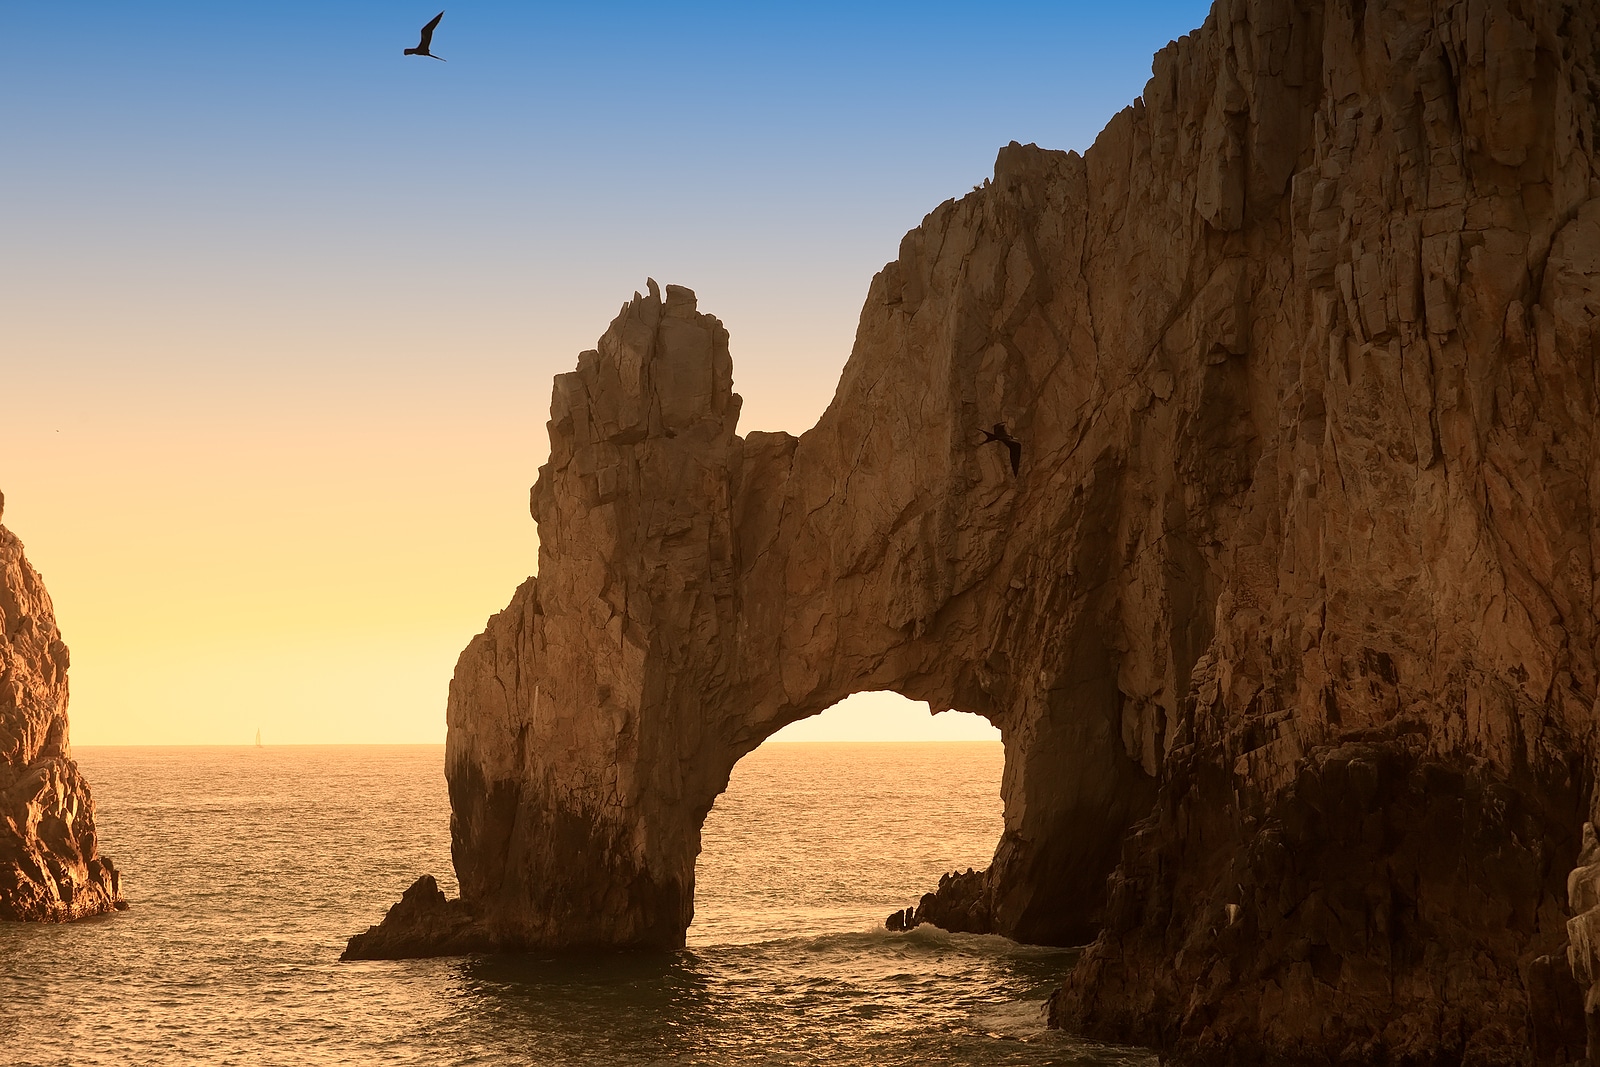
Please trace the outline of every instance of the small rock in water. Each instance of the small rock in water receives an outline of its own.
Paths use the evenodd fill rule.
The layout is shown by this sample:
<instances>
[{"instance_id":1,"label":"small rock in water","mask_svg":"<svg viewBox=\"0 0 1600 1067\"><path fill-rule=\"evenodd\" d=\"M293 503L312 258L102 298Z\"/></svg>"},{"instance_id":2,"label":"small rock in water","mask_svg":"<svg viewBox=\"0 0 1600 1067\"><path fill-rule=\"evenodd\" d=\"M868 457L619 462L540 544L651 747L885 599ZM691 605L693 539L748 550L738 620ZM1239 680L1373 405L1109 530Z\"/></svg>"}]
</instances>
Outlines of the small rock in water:
<instances>
[{"instance_id":1,"label":"small rock in water","mask_svg":"<svg viewBox=\"0 0 1600 1067\"><path fill-rule=\"evenodd\" d=\"M340 960L400 959L492 951L496 946L494 940L478 923L475 916L461 901L447 898L432 875L424 875L403 893L401 900L392 906L382 923L350 938Z\"/></svg>"}]
</instances>

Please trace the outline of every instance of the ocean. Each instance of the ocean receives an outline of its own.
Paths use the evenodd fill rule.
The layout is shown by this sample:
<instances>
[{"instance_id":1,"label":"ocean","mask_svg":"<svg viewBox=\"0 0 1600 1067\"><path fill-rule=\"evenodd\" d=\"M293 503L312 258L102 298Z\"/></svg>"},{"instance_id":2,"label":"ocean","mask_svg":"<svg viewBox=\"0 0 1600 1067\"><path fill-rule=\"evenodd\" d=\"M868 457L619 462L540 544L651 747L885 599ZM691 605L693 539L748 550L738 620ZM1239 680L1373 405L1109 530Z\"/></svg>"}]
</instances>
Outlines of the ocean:
<instances>
[{"instance_id":1,"label":"ocean","mask_svg":"<svg viewBox=\"0 0 1600 1067\"><path fill-rule=\"evenodd\" d=\"M902 935L882 929L887 913L914 903L947 870L987 864L1001 829L999 743L770 744L745 757L706 822L694 920L684 952L660 955L477 957L395 962L337 962L346 937L376 922L418 874L432 872L453 896L442 746L79 748L75 754L95 792L101 846L121 867L129 911L72 925L0 924L0 1062L24 1065L265 1064L812 1065L1154 1065L1151 1053L1083 1042L1043 1027L1043 1002L1075 960L1075 953L923 928Z\"/></svg>"}]
</instances>

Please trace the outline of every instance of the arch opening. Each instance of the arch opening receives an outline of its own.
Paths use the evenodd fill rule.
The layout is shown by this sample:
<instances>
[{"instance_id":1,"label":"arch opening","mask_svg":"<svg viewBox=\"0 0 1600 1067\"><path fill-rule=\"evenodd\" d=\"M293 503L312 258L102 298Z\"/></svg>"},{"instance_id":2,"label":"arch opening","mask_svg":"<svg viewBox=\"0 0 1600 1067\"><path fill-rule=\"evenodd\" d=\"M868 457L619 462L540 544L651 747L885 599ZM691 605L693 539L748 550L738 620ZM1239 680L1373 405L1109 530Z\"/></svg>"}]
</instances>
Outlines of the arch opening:
<instances>
[{"instance_id":1,"label":"arch opening","mask_svg":"<svg viewBox=\"0 0 1600 1067\"><path fill-rule=\"evenodd\" d=\"M989 720L978 714L954 710L933 712L928 702L911 699L892 691L865 691L852 694L817 714L789 724L768 737L762 744L809 742L934 742L1001 741L1001 733Z\"/></svg>"},{"instance_id":2,"label":"arch opening","mask_svg":"<svg viewBox=\"0 0 1600 1067\"><path fill-rule=\"evenodd\" d=\"M1002 786L1005 755L999 732L981 716L949 710L932 716L928 705L890 692L863 692L847 697L818 714L782 728L741 759L702 824L688 945L742 943L882 928L885 917L933 888L947 871L987 868L1004 833Z\"/></svg>"}]
</instances>

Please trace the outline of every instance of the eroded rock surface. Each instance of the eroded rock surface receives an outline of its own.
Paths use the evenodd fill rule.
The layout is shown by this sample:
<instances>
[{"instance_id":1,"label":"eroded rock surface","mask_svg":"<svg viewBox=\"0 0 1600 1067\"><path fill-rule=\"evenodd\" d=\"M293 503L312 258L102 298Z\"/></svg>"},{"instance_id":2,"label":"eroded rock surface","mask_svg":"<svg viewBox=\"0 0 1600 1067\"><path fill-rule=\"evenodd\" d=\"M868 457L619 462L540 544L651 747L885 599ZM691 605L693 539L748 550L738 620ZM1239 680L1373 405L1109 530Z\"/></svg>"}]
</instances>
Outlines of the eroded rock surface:
<instances>
[{"instance_id":1,"label":"eroded rock surface","mask_svg":"<svg viewBox=\"0 0 1600 1067\"><path fill-rule=\"evenodd\" d=\"M120 876L109 856L98 853L92 794L70 753L67 715L69 654L56 626L50 599L37 572L29 565L19 539L0 525L0 920L68 921L125 907L120 895Z\"/></svg>"},{"instance_id":2,"label":"eroded rock surface","mask_svg":"<svg viewBox=\"0 0 1600 1067\"><path fill-rule=\"evenodd\" d=\"M1595 166L1600 8L1588 3L1475 1L1437 4L1219 4L1203 31L1163 52L1128 142L1154 173L1185 157L1205 176L1220 142L1241 169L1235 212L1210 224L1245 256L1243 386L1253 458L1206 568L1218 576L1214 633L1170 722L1158 804L1126 842L1101 933L1052 1007L1059 1024L1213 1061L1512 1062L1563 1062L1569 1025L1529 1026L1565 1012L1569 982L1538 962L1562 953L1565 878L1581 824L1593 811L1597 612L1596 312L1600 310L1600 196ZM1289 179L1252 185L1252 172L1296 143ZM1298 93L1298 139L1274 119Z\"/></svg>"},{"instance_id":3,"label":"eroded rock surface","mask_svg":"<svg viewBox=\"0 0 1600 1067\"><path fill-rule=\"evenodd\" d=\"M1215 1062L1560 1062L1572 1047L1565 880L1594 804L1600 530L1596 314L1600 312L1600 7L1576 0L1221 0L1203 28L1159 53L1147 91L1082 155L1009 145L986 186L934 210L872 283L835 401L807 434L738 433L726 333L681 288L637 296L553 393L550 458L533 491L540 569L462 655L450 692L447 766L462 905L497 946L678 946L689 919L700 822L738 759L777 729L859 690L886 689L989 717L1005 738L1005 833L975 896L997 932L1031 942L1094 942L1051 1007L1059 1025ZM979 433L998 422L1023 445L1018 469Z\"/></svg>"}]
</instances>

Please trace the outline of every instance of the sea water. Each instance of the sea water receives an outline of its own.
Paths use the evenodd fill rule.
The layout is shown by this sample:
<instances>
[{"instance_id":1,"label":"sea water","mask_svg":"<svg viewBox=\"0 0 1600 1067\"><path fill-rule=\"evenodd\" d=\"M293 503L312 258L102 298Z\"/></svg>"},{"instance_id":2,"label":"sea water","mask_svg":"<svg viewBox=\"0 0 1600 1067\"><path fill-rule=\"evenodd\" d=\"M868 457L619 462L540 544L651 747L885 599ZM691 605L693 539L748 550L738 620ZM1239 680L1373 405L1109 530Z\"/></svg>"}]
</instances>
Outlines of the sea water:
<instances>
[{"instance_id":1,"label":"sea water","mask_svg":"<svg viewBox=\"0 0 1600 1067\"><path fill-rule=\"evenodd\" d=\"M904 934L883 930L883 919L935 885L941 872L987 863L1001 830L999 743L938 744L770 744L745 757L706 822L693 921L684 952L554 958L534 956L339 963L344 940L377 920L418 874L432 872L453 895L442 747L79 748L76 755L95 792L101 845L122 870L129 911L70 925L0 924L0 1064L232 1064L933 1065L1154 1064L1149 1053L1086 1043L1044 1028L1043 1001L1073 964L1075 953L923 928Z\"/></svg>"}]
</instances>

